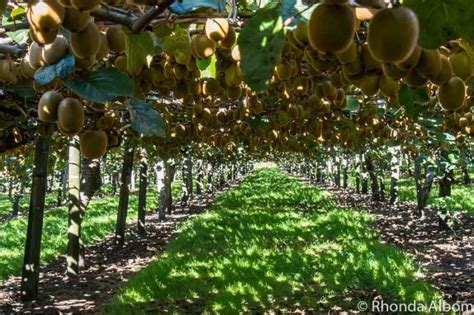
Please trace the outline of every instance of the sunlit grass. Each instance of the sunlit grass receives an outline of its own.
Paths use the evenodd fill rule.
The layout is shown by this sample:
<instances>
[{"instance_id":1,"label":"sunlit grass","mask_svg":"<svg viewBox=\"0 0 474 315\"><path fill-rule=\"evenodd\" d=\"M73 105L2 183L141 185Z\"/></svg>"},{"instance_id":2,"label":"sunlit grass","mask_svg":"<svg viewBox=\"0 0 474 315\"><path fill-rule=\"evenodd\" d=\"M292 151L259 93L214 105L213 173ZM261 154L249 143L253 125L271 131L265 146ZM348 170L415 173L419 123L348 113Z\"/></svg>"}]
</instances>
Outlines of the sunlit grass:
<instances>
[{"instance_id":1,"label":"sunlit grass","mask_svg":"<svg viewBox=\"0 0 474 315\"><path fill-rule=\"evenodd\" d=\"M27 219L22 217L8 221L0 225L0 282L12 275L17 275L21 273L24 251L24 246L26 238L27 223ZM117 216L118 200L118 196L113 197L108 196L103 198L94 198L90 203L85 215L82 232L82 241L87 245L98 241L114 231ZM65 253L67 246L67 226L68 216L66 207L56 207L45 212L42 241L41 262L44 263L50 261L56 257ZM136 192L130 196L128 216L129 222L137 219L138 196ZM152 211L156 209L158 205L158 196L155 189L151 188L147 193L147 211ZM173 182L173 195L176 199L179 195L180 187L180 182Z\"/></svg>"},{"instance_id":2,"label":"sunlit grass","mask_svg":"<svg viewBox=\"0 0 474 315\"><path fill-rule=\"evenodd\" d=\"M452 211L463 211L469 213L470 215L474 215L474 185L464 185L456 184L452 186L451 198L453 202L451 203ZM416 195L415 182L413 178L401 178L399 182L399 200L402 201L416 202ZM439 184L434 183L427 203L432 205L439 194ZM390 190L390 177L385 178L386 194L387 198L389 198ZM349 184L351 187L355 187L355 177L350 176L349 180ZM370 179L369 181L369 193L370 191Z\"/></svg>"},{"instance_id":3,"label":"sunlit grass","mask_svg":"<svg viewBox=\"0 0 474 315\"><path fill-rule=\"evenodd\" d=\"M417 301L426 303L439 298L439 293L417 277L418 268L408 256L391 246L379 243L376 234L371 227L372 218L364 212L343 210L336 207L330 196L308 185L304 185L274 169L258 170L236 188L225 193L218 198L210 211L183 225L179 237L171 242L164 253L125 284L109 306L104 309L106 313L121 314L168 311L175 312L218 312L227 314L257 310L309 308L325 310L335 306L356 309L357 302L375 293L383 296L386 301L400 302Z\"/></svg>"}]
</instances>

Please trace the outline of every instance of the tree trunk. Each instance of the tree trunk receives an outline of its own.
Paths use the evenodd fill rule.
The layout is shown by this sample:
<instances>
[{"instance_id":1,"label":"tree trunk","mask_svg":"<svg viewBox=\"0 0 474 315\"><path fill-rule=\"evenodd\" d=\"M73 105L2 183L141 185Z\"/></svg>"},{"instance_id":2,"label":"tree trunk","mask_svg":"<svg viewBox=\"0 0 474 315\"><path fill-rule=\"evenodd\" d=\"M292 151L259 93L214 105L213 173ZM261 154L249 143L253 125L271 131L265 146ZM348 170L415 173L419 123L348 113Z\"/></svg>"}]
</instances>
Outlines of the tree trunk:
<instances>
[{"instance_id":1,"label":"tree trunk","mask_svg":"<svg viewBox=\"0 0 474 315\"><path fill-rule=\"evenodd\" d=\"M213 176L214 172L214 166L212 163L208 163L207 168L207 186L206 191L210 193L211 192L214 190Z\"/></svg>"},{"instance_id":2,"label":"tree trunk","mask_svg":"<svg viewBox=\"0 0 474 315\"><path fill-rule=\"evenodd\" d=\"M467 166L463 166L462 170L463 174L463 182L465 185L469 185L471 182L470 175L469 177L469 172Z\"/></svg>"},{"instance_id":3,"label":"tree trunk","mask_svg":"<svg viewBox=\"0 0 474 315\"><path fill-rule=\"evenodd\" d=\"M367 194L368 192L368 179L369 173L368 175L366 163L364 163L365 160L363 155L361 155L360 160L361 169L362 173L361 188L361 193L363 194Z\"/></svg>"},{"instance_id":4,"label":"tree trunk","mask_svg":"<svg viewBox=\"0 0 474 315\"><path fill-rule=\"evenodd\" d=\"M182 166L182 191L181 204L184 205L190 204L189 203L192 198L193 190L192 157L191 150L190 152L189 148L185 155Z\"/></svg>"},{"instance_id":5,"label":"tree trunk","mask_svg":"<svg viewBox=\"0 0 474 315\"><path fill-rule=\"evenodd\" d=\"M156 164L155 168L157 187L157 189L159 197L159 206L158 204L159 218L160 220L164 220L166 216L167 202L166 186L165 182L166 182L165 176L166 178L165 161L161 161Z\"/></svg>"},{"instance_id":6,"label":"tree trunk","mask_svg":"<svg viewBox=\"0 0 474 315\"><path fill-rule=\"evenodd\" d=\"M119 201L117 220L116 230L115 235L116 244L120 246L124 245L125 238L126 222L128 209L129 195L129 187L131 176L132 169L133 165L134 152L134 148L131 144L129 139L125 146L124 158L123 167L122 165L121 183Z\"/></svg>"},{"instance_id":7,"label":"tree trunk","mask_svg":"<svg viewBox=\"0 0 474 315\"><path fill-rule=\"evenodd\" d=\"M146 204L147 190L148 182L147 178L148 168L147 163L145 158L142 159L140 163L139 182L139 188L138 211L138 233L143 235L147 232L145 230L146 208Z\"/></svg>"},{"instance_id":8,"label":"tree trunk","mask_svg":"<svg viewBox=\"0 0 474 315\"><path fill-rule=\"evenodd\" d=\"M391 171L390 192L390 202L391 204L395 204L398 200L398 184L400 177L400 147L395 147L397 148L393 148L392 152L391 165Z\"/></svg>"},{"instance_id":9,"label":"tree trunk","mask_svg":"<svg viewBox=\"0 0 474 315\"><path fill-rule=\"evenodd\" d=\"M416 159L415 164L415 179L417 191L417 204L416 213L419 217L423 215L423 211L427 204L431 189L434 177L434 173L431 168L427 168L425 179L423 186L421 186L421 164L419 160L420 159Z\"/></svg>"},{"instance_id":10,"label":"tree trunk","mask_svg":"<svg viewBox=\"0 0 474 315\"><path fill-rule=\"evenodd\" d=\"M204 185L203 181L204 177L204 163L202 160L198 160L200 161L197 161L197 167L196 174L197 172L196 179L196 193L197 195L201 195L203 193L204 189Z\"/></svg>"},{"instance_id":11,"label":"tree trunk","mask_svg":"<svg viewBox=\"0 0 474 315\"><path fill-rule=\"evenodd\" d=\"M68 235L67 258L67 274L70 276L76 276L79 274L80 250L80 227L82 218L80 196L80 170L81 166L79 146L79 137L75 136L70 140L69 147L69 157L68 162L69 168L68 191Z\"/></svg>"},{"instance_id":12,"label":"tree trunk","mask_svg":"<svg viewBox=\"0 0 474 315\"><path fill-rule=\"evenodd\" d=\"M31 301L37 299L40 260L41 242L43 222L44 208L47 185L47 176L49 148L50 139L40 135L36 140L35 154L32 185L28 219L27 233L25 247L21 284L21 299L24 301Z\"/></svg>"},{"instance_id":13,"label":"tree trunk","mask_svg":"<svg viewBox=\"0 0 474 315\"><path fill-rule=\"evenodd\" d=\"M375 200L380 200L380 195L379 186L372 157L370 153L365 155L365 159L366 167L371 180L371 185L372 199Z\"/></svg>"},{"instance_id":14,"label":"tree trunk","mask_svg":"<svg viewBox=\"0 0 474 315\"><path fill-rule=\"evenodd\" d=\"M347 156L345 156L343 160L343 188L346 189L348 188L348 177L349 161Z\"/></svg>"},{"instance_id":15,"label":"tree trunk","mask_svg":"<svg viewBox=\"0 0 474 315\"><path fill-rule=\"evenodd\" d=\"M341 186L341 180L340 161L339 157L334 157L333 170L334 179L334 183L337 188L340 188Z\"/></svg>"},{"instance_id":16,"label":"tree trunk","mask_svg":"<svg viewBox=\"0 0 474 315\"><path fill-rule=\"evenodd\" d=\"M442 179L440 179L439 184L439 197L444 197L451 196L451 194L452 184L454 180L454 175L452 171L448 171L450 172L444 172L444 175Z\"/></svg>"}]
</instances>

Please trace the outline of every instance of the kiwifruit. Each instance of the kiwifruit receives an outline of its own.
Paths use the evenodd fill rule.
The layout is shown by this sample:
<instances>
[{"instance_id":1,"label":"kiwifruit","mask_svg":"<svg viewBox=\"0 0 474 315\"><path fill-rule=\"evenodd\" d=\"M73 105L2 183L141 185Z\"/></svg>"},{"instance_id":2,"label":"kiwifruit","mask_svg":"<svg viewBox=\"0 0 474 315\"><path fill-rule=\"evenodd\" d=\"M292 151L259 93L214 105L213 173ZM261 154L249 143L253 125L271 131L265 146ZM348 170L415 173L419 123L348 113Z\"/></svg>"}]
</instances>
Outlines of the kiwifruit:
<instances>
[{"instance_id":1,"label":"kiwifruit","mask_svg":"<svg viewBox=\"0 0 474 315\"><path fill-rule=\"evenodd\" d=\"M357 57L358 54L357 47L354 41L351 41L350 45L344 50L338 53L336 53L336 57L341 64L345 64L349 63L354 62Z\"/></svg>"},{"instance_id":2,"label":"kiwifruit","mask_svg":"<svg viewBox=\"0 0 474 315\"><path fill-rule=\"evenodd\" d=\"M240 86L227 86L226 89L226 96L230 99L236 100L241 98L242 94L242 90Z\"/></svg>"},{"instance_id":3,"label":"kiwifruit","mask_svg":"<svg viewBox=\"0 0 474 315\"><path fill-rule=\"evenodd\" d=\"M233 46L236 42L237 36L234 27L231 25L229 25L229 31L225 39L221 40L221 46L225 48L229 48Z\"/></svg>"},{"instance_id":4,"label":"kiwifruit","mask_svg":"<svg viewBox=\"0 0 474 315\"><path fill-rule=\"evenodd\" d=\"M57 31L60 27L64 19L65 15L65 8L56 1L58 0L34 0L29 2L27 16L29 22L36 30L44 32L49 32L53 30Z\"/></svg>"},{"instance_id":5,"label":"kiwifruit","mask_svg":"<svg viewBox=\"0 0 474 315\"><path fill-rule=\"evenodd\" d=\"M397 94L399 90L399 82L385 75L381 75L379 82L379 88L381 92L385 97L389 97Z\"/></svg>"},{"instance_id":6,"label":"kiwifruit","mask_svg":"<svg viewBox=\"0 0 474 315\"><path fill-rule=\"evenodd\" d=\"M174 97L177 99L183 99L189 95L187 88L184 82L180 82L182 83L176 85L173 91Z\"/></svg>"},{"instance_id":7,"label":"kiwifruit","mask_svg":"<svg viewBox=\"0 0 474 315\"><path fill-rule=\"evenodd\" d=\"M15 63L10 59L2 59L4 60L0 60L0 82L2 83L11 84L15 84L17 81L17 71Z\"/></svg>"},{"instance_id":8,"label":"kiwifruit","mask_svg":"<svg viewBox=\"0 0 474 315\"><path fill-rule=\"evenodd\" d=\"M201 59L205 59L211 56L215 53L215 42L204 34L198 34L193 37L191 43L192 51L195 57Z\"/></svg>"},{"instance_id":9,"label":"kiwifruit","mask_svg":"<svg viewBox=\"0 0 474 315\"><path fill-rule=\"evenodd\" d=\"M227 19L223 18L210 18L206 20L205 28L205 32L208 38L211 39L216 42L219 41L224 40L227 36L229 32L229 23Z\"/></svg>"},{"instance_id":10,"label":"kiwifruit","mask_svg":"<svg viewBox=\"0 0 474 315\"><path fill-rule=\"evenodd\" d=\"M310 87L310 83L307 77L305 76L300 75L300 76L295 77L292 83L292 89L295 94L303 94L307 93Z\"/></svg>"},{"instance_id":11,"label":"kiwifruit","mask_svg":"<svg viewBox=\"0 0 474 315\"><path fill-rule=\"evenodd\" d=\"M410 70L414 68L418 65L422 50L422 48L418 45L417 45L411 54L406 60L396 63L396 66L403 70L407 70L406 71Z\"/></svg>"},{"instance_id":12,"label":"kiwifruit","mask_svg":"<svg viewBox=\"0 0 474 315\"><path fill-rule=\"evenodd\" d=\"M105 155L108 145L108 137L106 133L102 130L86 130L80 137L80 151L83 157L90 159L96 159L100 158Z\"/></svg>"},{"instance_id":13,"label":"kiwifruit","mask_svg":"<svg viewBox=\"0 0 474 315\"><path fill-rule=\"evenodd\" d=\"M76 69L85 70L92 68L95 63L96 59L96 57L97 56L93 55L92 56L84 58L76 58L76 62L75 65Z\"/></svg>"},{"instance_id":14,"label":"kiwifruit","mask_svg":"<svg viewBox=\"0 0 474 315\"><path fill-rule=\"evenodd\" d=\"M464 80L467 80L472 74L472 66L471 59L468 53L463 50L455 52L449 57L453 70L454 74L458 77Z\"/></svg>"},{"instance_id":15,"label":"kiwifruit","mask_svg":"<svg viewBox=\"0 0 474 315\"><path fill-rule=\"evenodd\" d=\"M44 46L42 50L42 59L45 63L50 65L59 62L63 57L67 55L69 51L69 45L66 39L61 36L57 36L53 43Z\"/></svg>"},{"instance_id":16,"label":"kiwifruit","mask_svg":"<svg viewBox=\"0 0 474 315\"><path fill-rule=\"evenodd\" d=\"M241 72L239 67L235 64L229 67L225 72L225 79L226 85L231 86L237 86L241 84L243 80Z\"/></svg>"},{"instance_id":17,"label":"kiwifruit","mask_svg":"<svg viewBox=\"0 0 474 315\"><path fill-rule=\"evenodd\" d=\"M282 81L287 80L291 77L291 68L290 64L286 63L280 63L275 66L275 73L278 79Z\"/></svg>"},{"instance_id":18,"label":"kiwifruit","mask_svg":"<svg viewBox=\"0 0 474 315\"><path fill-rule=\"evenodd\" d=\"M361 59L359 55L357 53L355 60L352 62L347 63L343 65L343 73L349 75L354 75L361 74L363 71L363 67Z\"/></svg>"},{"instance_id":19,"label":"kiwifruit","mask_svg":"<svg viewBox=\"0 0 474 315\"><path fill-rule=\"evenodd\" d=\"M310 18L308 25L308 34L309 42L314 49L318 51L325 52L337 53L347 49L353 39L355 32L355 18L349 5L344 4L340 5L324 4L324 3L317 6L314 10Z\"/></svg>"},{"instance_id":20,"label":"kiwifruit","mask_svg":"<svg viewBox=\"0 0 474 315\"><path fill-rule=\"evenodd\" d=\"M59 30L57 29L53 29L46 31L41 30L37 29L33 26L30 26L30 35L31 39L37 43L42 46L48 44L52 43L55 39L57 35Z\"/></svg>"},{"instance_id":21,"label":"kiwifruit","mask_svg":"<svg viewBox=\"0 0 474 315\"><path fill-rule=\"evenodd\" d=\"M453 75L453 71L452 66L449 60L445 55L441 55L441 70L439 74L435 77L431 78L431 82L432 82L437 85L442 85L448 81Z\"/></svg>"},{"instance_id":22,"label":"kiwifruit","mask_svg":"<svg viewBox=\"0 0 474 315\"><path fill-rule=\"evenodd\" d=\"M363 77L360 81L359 86L364 95L368 96L372 96L376 94L378 92L379 88L379 76L375 74L368 74L363 76Z\"/></svg>"},{"instance_id":23,"label":"kiwifruit","mask_svg":"<svg viewBox=\"0 0 474 315\"><path fill-rule=\"evenodd\" d=\"M74 33L82 31L87 27L89 22L90 22L90 15L88 11L80 11L74 8L66 8L64 22L63 20L62 26L71 32Z\"/></svg>"},{"instance_id":24,"label":"kiwifruit","mask_svg":"<svg viewBox=\"0 0 474 315\"><path fill-rule=\"evenodd\" d=\"M26 56L21 60L20 65L19 71L21 75L25 78L30 79L28 78L33 78L36 71L36 70L31 64L29 60L29 55Z\"/></svg>"},{"instance_id":25,"label":"kiwifruit","mask_svg":"<svg viewBox=\"0 0 474 315\"><path fill-rule=\"evenodd\" d=\"M91 56L96 55L99 50L100 46L100 33L98 28L96 24L91 21L84 30L80 32L71 34L71 48L74 54L78 57L83 59Z\"/></svg>"},{"instance_id":26,"label":"kiwifruit","mask_svg":"<svg viewBox=\"0 0 474 315\"><path fill-rule=\"evenodd\" d=\"M117 69L121 72L126 73L127 71L127 57L124 55L120 55L115 58L114 64Z\"/></svg>"},{"instance_id":27,"label":"kiwifruit","mask_svg":"<svg viewBox=\"0 0 474 315\"><path fill-rule=\"evenodd\" d=\"M101 60L108 56L109 52L108 41L106 35L102 33L100 33L100 43L99 50L96 55L96 60Z\"/></svg>"},{"instance_id":28,"label":"kiwifruit","mask_svg":"<svg viewBox=\"0 0 474 315\"><path fill-rule=\"evenodd\" d=\"M303 47L307 46L309 42L308 33L308 25L305 21L301 21L293 31L293 36L295 40L299 45Z\"/></svg>"},{"instance_id":29,"label":"kiwifruit","mask_svg":"<svg viewBox=\"0 0 474 315\"><path fill-rule=\"evenodd\" d=\"M99 5L101 1L102 0L70 0L72 6L77 9L83 11L90 11L96 9Z\"/></svg>"},{"instance_id":30,"label":"kiwifruit","mask_svg":"<svg viewBox=\"0 0 474 315\"><path fill-rule=\"evenodd\" d=\"M236 46L233 46L231 53L232 59L237 62L241 60L240 50L238 45L234 45Z\"/></svg>"},{"instance_id":31,"label":"kiwifruit","mask_svg":"<svg viewBox=\"0 0 474 315\"><path fill-rule=\"evenodd\" d=\"M30 45L29 50L29 62L34 69L38 69L46 64L44 60L43 59L43 47L41 47L38 43L34 42Z\"/></svg>"},{"instance_id":32,"label":"kiwifruit","mask_svg":"<svg viewBox=\"0 0 474 315\"><path fill-rule=\"evenodd\" d=\"M367 43L366 42L363 46L362 44L361 53L361 57L365 70L369 72L372 71L380 70L382 66L381 62L375 59L370 51L370 50Z\"/></svg>"},{"instance_id":33,"label":"kiwifruit","mask_svg":"<svg viewBox=\"0 0 474 315\"><path fill-rule=\"evenodd\" d=\"M437 49L424 49L423 47L420 57L419 61L416 67L417 72L420 76L425 77L429 79L435 77L440 73L442 64L441 63L441 55Z\"/></svg>"},{"instance_id":34,"label":"kiwifruit","mask_svg":"<svg viewBox=\"0 0 474 315\"><path fill-rule=\"evenodd\" d=\"M60 103L63 99L60 93L52 90L44 93L41 97L38 104L38 116L41 121L48 123L55 123L58 118L58 108Z\"/></svg>"},{"instance_id":35,"label":"kiwifruit","mask_svg":"<svg viewBox=\"0 0 474 315\"><path fill-rule=\"evenodd\" d=\"M417 45L419 34L419 23L415 13L408 8L400 6L398 7L382 9L377 12L369 25L368 34L368 44L373 56L378 60L384 63L389 62L394 63L401 62L409 58L415 49Z\"/></svg>"},{"instance_id":36,"label":"kiwifruit","mask_svg":"<svg viewBox=\"0 0 474 315\"><path fill-rule=\"evenodd\" d=\"M219 83L220 82L213 78L207 78L203 83L202 89L202 93L205 95L214 95L218 94L221 88Z\"/></svg>"},{"instance_id":37,"label":"kiwifruit","mask_svg":"<svg viewBox=\"0 0 474 315\"><path fill-rule=\"evenodd\" d=\"M330 76L330 80L331 84L337 88L340 88L344 86L345 84L345 80L344 80L342 72L338 71L339 72L333 72Z\"/></svg>"},{"instance_id":38,"label":"kiwifruit","mask_svg":"<svg viewBox=\"0 0 474 315\"><path fill-rule=\"evenodd\" d=\"M106 32L106 35L109 49L113 52L117 53L121 53L125 51L126 46L125 41L125 35L121 27L119 26L109 26Z\"/></svg>"},{"instance_id":39,"label":"kiwifruit","mask_svg":"<svg viewBox=\"0 0 474 315\"><path fill-rule=\"evenodd\" d=\"M385 75L390 78L396 80L402 79L408 75L409 71L400 69L399 67L391 63L385 63L382 65L382 69Z\"/></svg>"},{"instance_id":40,"label":"kiwifruit","mask_svg":"<svg viewBox=\"0 0 474 315\"><path fill-rule=\"evenodd\" d=\"M187 66L179 64L174 64L173 67L174 76L179 80L183 80L183 79L187 78L188 74Z\"/></svg>"},{"instance_id":41,"label":"kiwifruit","mask_svg":"<svg viewBox=\"0 0 474 315\"><path fill-rule=\"evenodd\" d=\"M456 111L460 109L464 106L466 93L466 87L463 80L458 77L453 77L444 84L439 87L438 94L438 99L443 108L449 111Z\"/></svg>"},{"instance_id":42,"label":"kiwifruit","mask_svg":"<svg viewBox=\"0 0 474 315\"><path fill-rule=\"evenodd\" d=\"M192 58L192 54L190 54L187 52L182 51L178 51L175 57L175 59L176 63L187 66L191 62Z\"/></svg>"},{"instance_id":43,"label":"kiwifruit","mask_svg":"<svg viewBox=\"0 0 474 315\"><path fill-rule=\"evenodd\" d=\"M72 98L64 98L60 103L58 109L58 126L63 134L67 136L73 136L79 133L82 128L84 124L84 111L82 103L78 99Z\"/></svg>"},{"instance_id":44,"label":"kiwifruit","mask_svg":"<svg viewBox=\"0 0 474 315\"><path fill-rule=\"evenodd\" d=\"M337 90L329 81L325 81L322 85L322 92L324 96L325 97L330 100L335 100L337 96Z\"/></svg>"}]
</instances>

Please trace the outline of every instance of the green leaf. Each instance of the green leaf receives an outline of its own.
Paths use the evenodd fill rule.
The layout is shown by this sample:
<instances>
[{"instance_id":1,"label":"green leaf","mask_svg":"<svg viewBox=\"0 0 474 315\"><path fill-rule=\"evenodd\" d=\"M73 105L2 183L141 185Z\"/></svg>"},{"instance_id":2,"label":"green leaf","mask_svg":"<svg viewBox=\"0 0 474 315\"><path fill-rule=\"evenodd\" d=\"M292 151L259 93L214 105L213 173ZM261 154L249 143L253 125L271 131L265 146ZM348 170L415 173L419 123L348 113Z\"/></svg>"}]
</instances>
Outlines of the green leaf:
<instances>
[{"instance_id":1,"label":"green leaf","mask_svg":"<svg viewBox=\"0 0 474 315\"><path fill-rule=\"evenodd\" d=\"M468 27L472 22L472 18L474 10L474 1L468 0L404 0L403 4L413 10L418 17L420 24L420 37L419 41L422 47L433 49L445 44L450 40L460 38L467 40L474 44L474 28Z\"/></svg>"},{"instance_id":2,"label":"green leaf","mask_svg":"<svg viewBox=\"0 0 474 315\"><path fill-rule=\"evenodd\" d=\"M151 32L147 31L137 34L132 33L131 31L124 27L123 30L125 34L126 44L126 48L127 64L128 72L133 75L137 75L141 72L143 68L147 63L147 58L151 58L154 54L155 50L155 46L153 38Z\"/></svg>"},{"instance_id":3,"label":"green leaf","mask_svg":"<svg viewBox=\"0 0 474 315\"><path fill-rule=\"evenodd\" d=\"M13 10L12 10L10 14L11 18L15 19L18 16L23 15L21 14L26 14L26 10L22 7L17 7Z\"/></svg>"},{"instance_id":4,"label":"green leaf","mask_svg":"<svg viewBox=\"0 0 474 315\"><path fill-rule=\"evenodd\" d=\"M250 19L242 30L238 38L238 43L241 55L241 66L243 73L244 79L251 88L258 92L265 90L273 74L274 67L281 59L285 38L282 17L282 6L276 3L270 3L265 8L258 10L256 14Z\"/></svg>"},{"instance_id":5,"label":"green leaf","mask_svg":"<svg viewBox=\"0 0 474 315\"><path fill-rule=\"evenodd\" d=\"M67 87L80 96L86 99L94 102L103 103L107 102L118 96L131 96L134 91L134 86L132 80L127 76L117 70L113 69L103 68L97 71L93 72L79 79L69 80L65 82L65 86Z\"/></svg>"},{"instance_id":6,"label":"green leaf","mask_svg":"<svg viewBox=\"0 0 474 315\"><path fill-rule=\"evenodd\" d=\"M27 29L20 29L20 30L8 32L6 32L7 35L19 45L21 45L26 44L29 38L29 30Z\"/></svg>"},{"instance_id":7,"label":"green leaf","mask_svg":"<svg viewBox=\"0 0 474 315\"><path fill-rule=\"evenodd\" d=\"M52 65L46 66L39 69L35 72L34 78L37 83L41 85L46 85L52 82L54 79L59 78L64 79L70 76L74 73L75 65L75 58L72 54L65 57L57 63Z\"/></svg>"},{"instance_id":8,"label":"green leaf","mask_svg":"<svg viewBox=\"0 0 474 315\"><path fill-rule=\"evenodd\" d=\"M268 119L264 118L260 116L253 116L248 119L247 122L251 128L260 128L265 129L269 127L269 124Z\"/></svg>"},{"instance_id":9,"label":"green leaf","mask_svg":"<svg viewBox=\"0 0 474 315\"><path fill-rule=\"evenodd\" d=\"M191 42L191 38L188 29L177 26L171 33L167 36L162 37L162 41L161 44L163 51L172 56L175 57L180 53L190 56L192 55Z\"/></svg>"},{"instance_id":10,"label":"green leaf","mask_svg":"<svg viewBox=\"0 0 474 315\"><path fill-rule=\"evenodd\" d=\"M399 102L405 109L407 115L412 117L416 117L420 113L427 111L427 107L422 105L429 101L429 97L425 89L421 88L411 88L406 85L402 85L399 91Z\"/></svg>"},{"instance_id":11,"label":"green leaf","mask_svg":"<svg viewBox=\"0 0 474 315\"><path fill-rule=\"evenodd\" d=\"M132 119L131 128L136 132L146 137L157 137L166 138L167 136L165 125L165 122L161 114L152 107L151 105L144 101L136 99L131 99L128 103L131 111L131 115Z\"/></svg>"},{"instance_id":12,"label":"green leaf","mask_svg":"<svg viewBox=\"0 0 474 315\"><path fill-rule=\"evenodd\" d=\"M201 78L216 78L217 76L217 59L214 53L213 55L206 59L196 59L196 63L199 69Z\"/></svg>"}]
</instances>

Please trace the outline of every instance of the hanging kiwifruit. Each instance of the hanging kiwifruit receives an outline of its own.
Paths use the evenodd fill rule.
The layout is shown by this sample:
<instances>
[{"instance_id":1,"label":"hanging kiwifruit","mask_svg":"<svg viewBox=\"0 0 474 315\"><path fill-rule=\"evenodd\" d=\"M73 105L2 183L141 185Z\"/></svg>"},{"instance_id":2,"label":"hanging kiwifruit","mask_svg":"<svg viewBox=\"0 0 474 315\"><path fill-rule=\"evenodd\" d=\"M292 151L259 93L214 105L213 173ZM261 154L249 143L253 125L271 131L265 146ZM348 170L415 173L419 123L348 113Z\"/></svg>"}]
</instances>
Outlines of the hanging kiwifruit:
<instances>
[{"instance_id":1,"label":"hanging kiwifruit","mask_svg":"<svg viewBox=\"0 0 474 315\"><path fill-rule=\"evenodd\" d=\"M444 84L439 87L438 95L438 99L443 108L450 111L456 111L462 108L465 102L466 91L466 87L463 80L458 77L453 77Z\"/></svg>"},{"instance_id":2,"label":"hanging kiwifruit","mask_svg":"<svg viewBox=\"0 0 474 315\"><path fill-rule=\"evenodd\" d=\"M90 57L97 54L99 50L100 46L100 33L98 28L96 24L91 21L84 30L80 32L71 34L71 48L73 52L77 57L81 58L85 58Z\"/></svg>"},{"instance_id":3,"label":"hanging kiwifruit","mask_svg":"<svg viewBox=\"0 0 474 315\"><path fill-rule=\"evenodd\" d=\"M464 80L467 80L472 74L472 65L471 58L467 52L463 50L461 50L453 53L449 58L450 61L455 75Z\"/></svg>"},{"instance_id":4,"label":"hanging kiwifruit","mask_svg":"<svg viewBox=\"0 0 474 315\"><path fill-rule=\"evenodd\" d=\"M37 30L44 32L48 32L52 30L58 30L63 22L65 15L65 8L56 1L58 0L34 0L29 2L28 8L27 17L30 24L32 26Z\"/></svg>"},{"instance_id":5,"label":"hanging kiwifruit","mask_svg":"<svg viewBox=\"0 0 474 315\"><path fill-rule=\"evenodd\" d=\"M80 137L80 151L83 156L88 159L96 159L100 158L105 155L108 145L108 136L104 131L100 130L86 130Z\"/></svg>"},{"instance_id":6,"label":"hanging kiwifruit","mask_svg":"<svg viewBox=\"0 0 474 315\"><path fill-rule=\"evenodd\" d=\"M62 26L68 30L73 33L76 33L82 31L87 27L89 22L90 22L90 15L88 11L80 11L74 8L66 8L65 13L65 17Z\"/></svg>"},{"instance_id":7,"label":"hanging kiwifruit","mask_svg":"<svg viewBox=\"0 0 474 315\"><path fill-rule=\"evenodd\" d=\"M77 9L83 11L90 11L96 9L99 5L101 1L102 0L70 0L72 6Z\"/></svg>"},{"instance_id":8,"label":"hanging kiwifruit","mask_svg":"<svg viewBox=\"0 0 474 315\"><path fill-rule=\"evenodd\" d=\"M201 59L205 59L213 55L215 51L215 42L204 34L198 34L193 37L191 43L192 51L195 57Z\"/></svg>"},{"instance_id":9,"label":"hanging kiwifruit","mask_svg":"<svg viewBox=\"0 0 474 315\"><path fill-rule=\"evenodd\" d=\"M106 35L109 49L113 52L117 53L121 53L125 51L125 36L123 31L121 27L119 26L111 26L107 28Z\"/></svg>"},{"instance_id":10,"label":"hanging kiwifruit","mask_svg":"<svg viewBox=\"0 0 474 315\"><path fill-rule=\"evenodd\" d=\"M84 124L84 111L82 103L78 99L72 98L64 98L60 103L58 109L58 119L57 123L60 130L64 135L69 136L73 136L79 133L82 128Z\"/></svg>"},{"instance_id":11,"label":"hanging kiwifruit","mask_svg":"<svg viewBox=\"0 0 474 315\"><path fill-rule=\"evenodd\" d=\"M308 25L308 36L309 42L314 49L323 52L337 53L347 49L353 39L355 32L355 18L352 10L350 6L345 4L341 5L324 4L324 3L317 6L311 16Z\"/></svg>"},{"instance_id":12,"label":"hanging kiwifruit","mask_svg":"<svg viewBox=\"0 0 474 315\"><path fill-rule=\"evenodd\" d=\"M52 90L44 93L41 97L38 104L38 116L41 121L48 123L55 123L58 118L58 108L60 103L63 99L60 93Z\"/></svg>"},{"instance_id":13,"label":"hanging kiwifruit","mask_svg":"<svg viewBox=\"0 0 474 315\"><path fill-rule=\"evenodd\" d=\"M45 63L49 65L54 64L60 61L63 57L67 55L69 51L69 44L65 38L61 36L57 36L53 43L44 46L42 50L42 59Z\"/></svg>"},{"instance_id":14,"label":"hanging kiwifruit","mask_svg":"<svg viewBox=\"0 0 474 315\"><path fill-rule=\"evenodd\" d=\"M375 58L384 63L388 62L397 63L408 59L415 49L417 45L419 34L419 23L417 18L413 11L403 6L383 9L377 12L370 23L368 31L368 42L370 50Z\"/></svg>"},{"instance_id":15,"label":"hanging kiwifruit","mask_svg":"<svg viewBox=\"0 0 474 315\"><path fill-rule=\"evenodd\" d=\"M205 32L208 38L209 38L217 42L225 39L229 33L229 30L230 26L228 20L224 18L210 18L206 20L205 28Z\"/></svg>"},{"instance_id":16,"label":"hanging kiwifruit","mask_svg":"<svg viewBox=\"0 0 474 315\"><path fill-rule=\"evenodd\" d=\"M2 59L4 60L0 60L0 83L13 84L17 83L17 72L15 62L10 59Z\"/></svg>"}]
</instances>

